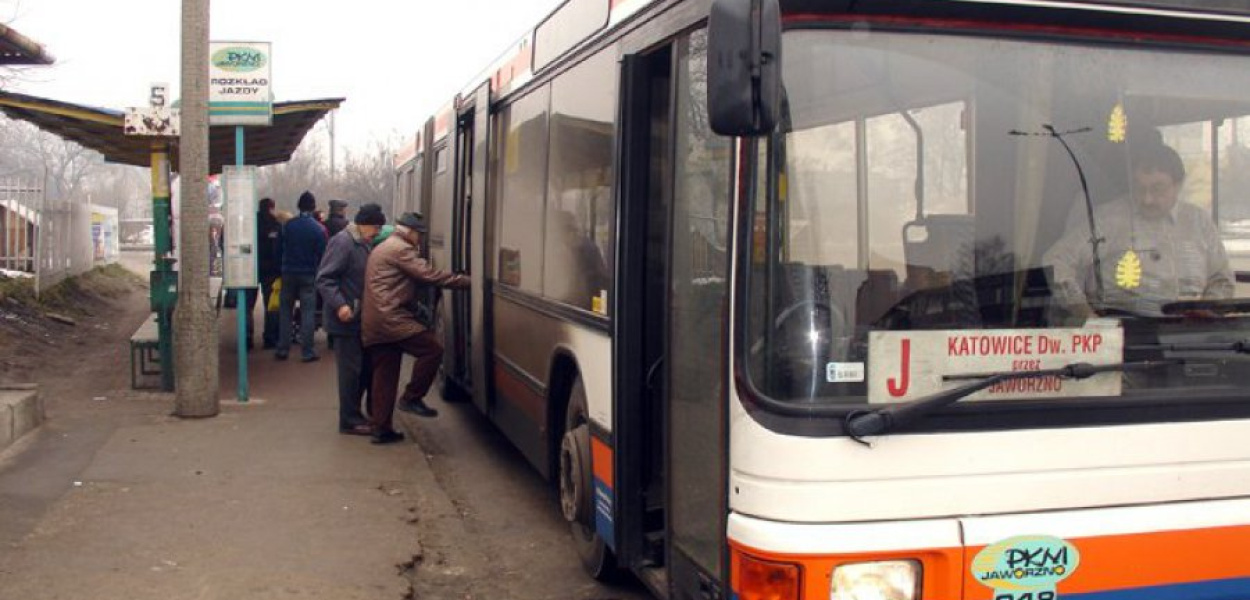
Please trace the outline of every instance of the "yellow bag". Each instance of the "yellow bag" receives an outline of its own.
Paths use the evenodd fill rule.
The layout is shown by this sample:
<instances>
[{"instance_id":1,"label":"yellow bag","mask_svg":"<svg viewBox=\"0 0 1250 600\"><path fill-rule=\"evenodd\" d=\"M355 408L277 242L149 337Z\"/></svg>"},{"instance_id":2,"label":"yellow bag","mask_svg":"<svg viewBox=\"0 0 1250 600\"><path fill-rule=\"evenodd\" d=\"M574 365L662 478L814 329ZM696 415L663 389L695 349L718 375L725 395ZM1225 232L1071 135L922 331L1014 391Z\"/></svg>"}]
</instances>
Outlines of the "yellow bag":
<instances>
[{"instance_id":1,"label":"yellow bag","mask_svg":"<svg viewBox=\"0 0 1250 600\"><path fill-rule=\"evenodd\" d=\"M271 292L267 300L266 308L268 312L278 312L280 307L280 296L282 281L280 277L275 280Z\"/></svg>"}]
</instances>

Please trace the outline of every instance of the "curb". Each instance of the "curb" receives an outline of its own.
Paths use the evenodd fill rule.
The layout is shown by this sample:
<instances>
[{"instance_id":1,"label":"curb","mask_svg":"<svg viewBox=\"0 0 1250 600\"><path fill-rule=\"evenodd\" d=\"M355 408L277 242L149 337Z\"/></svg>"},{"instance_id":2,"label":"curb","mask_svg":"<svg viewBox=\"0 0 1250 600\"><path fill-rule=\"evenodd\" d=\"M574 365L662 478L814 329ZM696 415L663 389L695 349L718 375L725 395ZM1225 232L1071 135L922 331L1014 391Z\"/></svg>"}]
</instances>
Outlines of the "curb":
<instances>
[{"instance_id":1,"label":"curb","mask_svg":"<svg viewBox=\"0 0 1250 600\"><path fill-rule=\"evenodd\" d=\"M38 427L45 419L43 404L37 390L33 389L8 389L0 388L0 452L14 443L24 435Z\"/></svg>"}]
</instances>

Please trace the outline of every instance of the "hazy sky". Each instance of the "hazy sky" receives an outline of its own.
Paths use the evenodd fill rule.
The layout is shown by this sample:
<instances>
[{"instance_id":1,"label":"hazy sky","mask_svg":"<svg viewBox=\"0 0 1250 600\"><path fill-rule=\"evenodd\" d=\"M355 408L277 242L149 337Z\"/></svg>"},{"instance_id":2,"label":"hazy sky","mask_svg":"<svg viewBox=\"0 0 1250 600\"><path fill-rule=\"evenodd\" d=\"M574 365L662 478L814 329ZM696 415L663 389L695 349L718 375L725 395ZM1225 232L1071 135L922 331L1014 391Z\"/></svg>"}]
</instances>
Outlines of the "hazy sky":
<instances>
[{"instance_id":1,"label":"hazy sky","mask_svg":"<svg viewBox=\"0 0 1250 600\"><path fill-rule=\"evenodd\" d=\"M386 139L393 131L410 137L428 117L561 2L557 0L211 0L212 19L210 39L226 41L270 41L273 53L272 80L277 102L342 96L347 99L335 120L339 150L363 148L372 139ZM57 61L51 68L31 69L12 91L113 109L146 105L151 82L169 82L173 97L179 96L181 2L177 0L0 0L0 20L45 46ZM309 135L326 135L324 127L316 127Z\"/></svg>"}]
</instances>

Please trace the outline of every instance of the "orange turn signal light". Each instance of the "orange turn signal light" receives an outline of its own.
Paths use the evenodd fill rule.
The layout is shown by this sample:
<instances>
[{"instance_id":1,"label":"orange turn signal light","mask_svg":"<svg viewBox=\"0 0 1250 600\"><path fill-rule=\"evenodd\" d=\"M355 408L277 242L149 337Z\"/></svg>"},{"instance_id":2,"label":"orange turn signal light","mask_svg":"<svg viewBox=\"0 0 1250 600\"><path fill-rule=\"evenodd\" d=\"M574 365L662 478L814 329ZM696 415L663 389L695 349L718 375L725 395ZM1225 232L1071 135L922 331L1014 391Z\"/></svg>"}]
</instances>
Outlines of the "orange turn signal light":
<instances>
[{"instance_id":1,"label":"orange turn signal light","mask_svg":"<svg viewBox=\"0 0 1250 600\"><path fill-rule=\"evenodd\" d=\"M739 553L738 565L740 569L739 578L739 600L796 600L800 598L801 571L799 566L795 564L765 561L756 559Z\"/></svg>"}]
</instances>

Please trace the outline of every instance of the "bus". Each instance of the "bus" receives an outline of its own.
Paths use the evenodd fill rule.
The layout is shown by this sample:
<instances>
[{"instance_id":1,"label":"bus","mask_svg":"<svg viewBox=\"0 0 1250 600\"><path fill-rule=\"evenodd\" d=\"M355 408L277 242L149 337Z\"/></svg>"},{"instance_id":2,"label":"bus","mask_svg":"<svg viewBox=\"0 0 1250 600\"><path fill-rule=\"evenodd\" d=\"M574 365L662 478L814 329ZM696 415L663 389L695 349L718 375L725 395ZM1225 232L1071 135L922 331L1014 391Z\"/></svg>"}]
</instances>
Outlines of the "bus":
<instances>
[{"instance_id":1,"label":"bus","mask_svg":"<svg viewBox=\"0 0 1250 600\"><path fill-rule=\"evenodd\" d=\"M596 578L630 571L663 599L887 600L1223 599L1250 598L1250 299L1238 291L1250 203L1250 4L1221 0L567 0L433 115L396 163L396 210L422 210L430 224L427 252L438 267L471 273L472 289L446 292L440 304L444 394L475 404L552 483L582 564ZM1144 149L1174 157L1166 171L1139 157ZM1164 198L1171 203L1150 214L1141 198Z\"/></svg>"}]
</instances>

